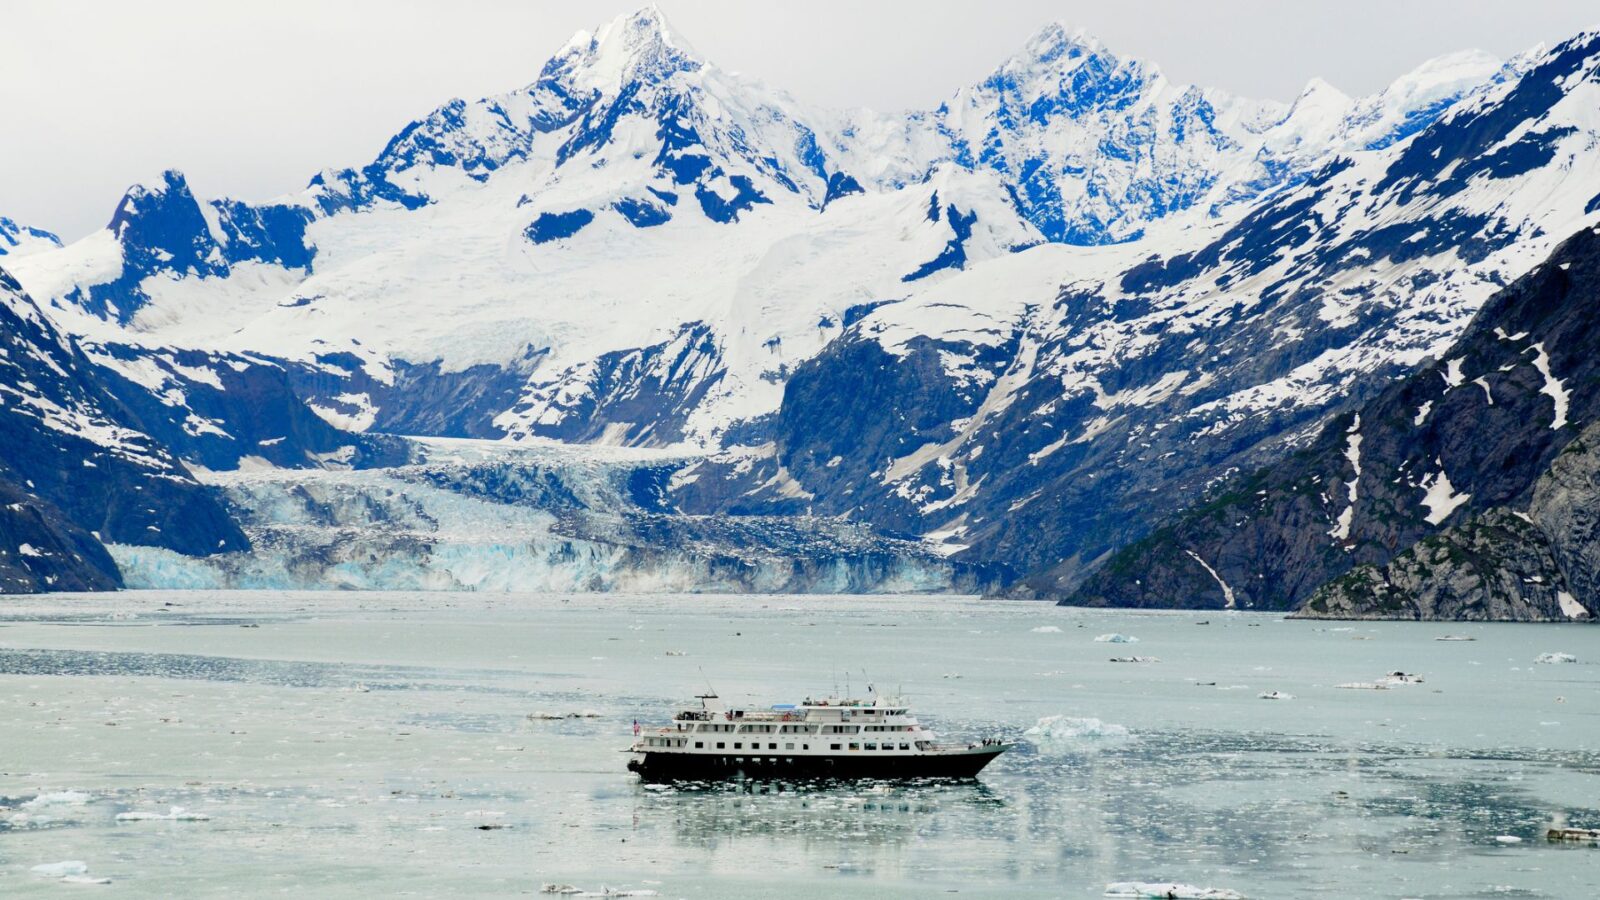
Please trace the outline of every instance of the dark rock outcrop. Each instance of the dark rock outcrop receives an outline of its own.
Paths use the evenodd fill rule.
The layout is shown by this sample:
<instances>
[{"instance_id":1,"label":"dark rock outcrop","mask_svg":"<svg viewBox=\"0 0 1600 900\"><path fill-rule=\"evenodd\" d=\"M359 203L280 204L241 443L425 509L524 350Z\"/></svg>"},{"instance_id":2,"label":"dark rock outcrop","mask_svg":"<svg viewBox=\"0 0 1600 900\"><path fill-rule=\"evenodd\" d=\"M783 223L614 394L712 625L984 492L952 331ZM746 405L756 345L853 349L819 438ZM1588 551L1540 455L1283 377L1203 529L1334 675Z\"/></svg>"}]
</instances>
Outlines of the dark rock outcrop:
<instances>
[{"instance_id":1,"label":"dark rock outcrop","mask_svg":"<svg viewBox=\"0 0 1600 900\"><path fill-rule=\"evenodd\" d=\"M1600 362L1591 351L1600 341L1600 234L1586 228L1561 245L1545 263L1488 301L1461 338L1437 361L1385 389L1373 400L1334 419L1308 448L1275 465L1230 483L1147 538L1120 551L1064 602L1087 605L1244 607L1294 610L1327 582L1358 570L1320 595L1319 609L1343 615L1542 618L1560 615L1551 584L1558 558L1571 560L1576 578L1589 579L1574 596L1592 597L1593 577L1580 562L1595 553L1584 453L1560 455L1583 427L1600 419Z\"/></svg>"},{"instance_id":2,"label":"dark rock outcrop","mask_svg":"<svg viewBox=\"0 0 1600 900\"><path fill-rule=\"evenodd\" d=\"M150 436L136 414L103 387L99 371L71 340L58 333L9 274L0 270L0 449L0 593L119 587L121 578L101 542L161 547L192 556L247 549L249 543L210 491L193 480L167 448Z\"/></svg>"}]
</instances>

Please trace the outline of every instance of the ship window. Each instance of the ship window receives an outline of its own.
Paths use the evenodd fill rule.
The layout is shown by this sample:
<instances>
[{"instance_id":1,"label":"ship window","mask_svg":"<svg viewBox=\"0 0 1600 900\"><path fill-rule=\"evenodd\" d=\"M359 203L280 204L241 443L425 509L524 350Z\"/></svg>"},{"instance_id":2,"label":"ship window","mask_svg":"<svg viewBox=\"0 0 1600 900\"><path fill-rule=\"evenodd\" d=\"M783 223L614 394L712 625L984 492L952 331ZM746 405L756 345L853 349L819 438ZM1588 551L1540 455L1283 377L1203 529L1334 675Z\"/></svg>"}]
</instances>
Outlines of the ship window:
<instances>
[{"instance_id":1,"label":"ship window","mask_svg":"<svg viewBox=\"0 0 1600 900\"><path fill-rule=\"evenodd\" d=\"M775 743L768 743L768 750L777 750L777 744Z\"/></svg>"},{"instance_id":2,"label":"ship window","mask_svg":"<svg viewBox=\"0 0 1600 900\"><path fill-rule=\"evenodd\" d=\"M853 742L849 744L849 750L856 751L860 749L859 744Z\"/></svg>"},{"instance_id":3,"label":"ship window","mask_svg":"<svg viewBox=\"0 0 1600 900\"><path fill-rule=\"evenodd\" d=\"M906 743L901 743L898 748L903 751L910 750L910 745Z\"/></svg>"},{"instance_id":4,"label":"ship window","mask_svg":"<svg viewBox=\"0 0 1600 900\"><path fill-rule=\"evenodd\" d=\"M803 750L809 750L809 744L803 744L802 747Z\"/></svg>"},{"instance_id":5,"label":"ship window","mask_svg":"<svg viewBox=\"0 0 1600 900\"><path fill-rule=\"evenodd\" d=\"M735 742L734 747L734 749L742 749L742 743L740 742Z\"/></svg>"},{"instance_id":6,"label":"ship window","mask_svg":"<svg viewBox=\"0 0 1600 900\"><path fill-rule=\"evenodd\" d=\"M725 749L725 742L717 742L716 747L718 749Z\"/></svg>"},{"instance_id":7,"label":"ship window","mask_svg":"<svg viewBox=\"0 0 1600 900\"><path fill-rule=\"evenodd\" d=\"M793 750L795 745L791 742L785 744L785 750Z\"/></svg>"},{"instance_id":8,"label":"ship window","mask_svg":"<svg viewBox=\"0 0 1600 900\"><path fill-rule=\"evenodd\" d=\"M864 749L869 751L873 751L877 750L878 746L875 742L866 743Z\"/></svg>"},{"instance_id":9,"label":"ship window","mask_svg":"<svg viewBox=\"0 0 1600 900\"><path fill-rule=\"evenodd\" d=\"M695 748L699 749L703 749L704 745L704 741L695 741Z\"/></svg>"},{"instance_id":10,"label":"ship window","mask_svg":"<svg viewBox=\"0 0 1600 900\"><path fill-rule=\"evenodd\" d=\"M838 743L834 743L830 745L831 750L837 751L841 749L841 744Z\"/></svg>"}]
</instances>

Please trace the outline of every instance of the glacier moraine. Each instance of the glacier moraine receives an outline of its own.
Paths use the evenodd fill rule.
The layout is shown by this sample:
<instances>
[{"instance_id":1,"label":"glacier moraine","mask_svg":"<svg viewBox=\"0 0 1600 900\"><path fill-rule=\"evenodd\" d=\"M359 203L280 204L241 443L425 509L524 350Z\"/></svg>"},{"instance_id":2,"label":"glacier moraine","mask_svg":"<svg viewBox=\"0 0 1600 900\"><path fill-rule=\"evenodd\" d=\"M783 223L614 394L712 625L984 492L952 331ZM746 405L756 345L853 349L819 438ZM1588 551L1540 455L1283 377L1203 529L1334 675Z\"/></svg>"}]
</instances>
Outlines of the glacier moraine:
<instances>
[{"instance_id":1,"label":"glacier moraine","mask_svg":"<svg viewBox=\"0 0 1600 900\"><path fill-rule=\"evenodd\" d=\"M1550 825L1600 826L1596 633L1578 626L1294 622L1262 614L1101 612L954 598L752 597L399 593L140 592L16 599L0 615L0 711L6 726L0 777L0 895L54 896L65 876L129 896L286 893L332 896L536 894L547 883L658 892L663 897L1100 896L1111 882L1173 882L1232 890L1249 897L1570 897L1590 894L1598 850L1546 843ZM901 686L936 731L949 738L1005 733L1024 741L971 784L646 789L623 769L632 721L651 722L710 682L727 697L762 703L871 682ZM1139 663L1114 663L1108 632L1136 638ZM1365 690L1396 670L1424 678ZM1561 664L1536 661L1550 652L1577 658Z\"/></svg>"}]
</instances>

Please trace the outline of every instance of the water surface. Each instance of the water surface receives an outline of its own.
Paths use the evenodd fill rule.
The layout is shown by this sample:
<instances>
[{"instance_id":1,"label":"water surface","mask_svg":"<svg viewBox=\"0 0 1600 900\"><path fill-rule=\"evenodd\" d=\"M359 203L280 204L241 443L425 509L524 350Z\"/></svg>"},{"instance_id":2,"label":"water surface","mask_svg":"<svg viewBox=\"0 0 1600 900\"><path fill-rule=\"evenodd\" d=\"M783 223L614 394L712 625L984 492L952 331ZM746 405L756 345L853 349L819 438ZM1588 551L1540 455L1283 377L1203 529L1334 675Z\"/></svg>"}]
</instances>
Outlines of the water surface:
<instances>
[{"instance_id":1,"label":"water surface","mask_svg":"<svg viewBox=\"0 0 1600 900\"><path fill-rule=\"evenodd\" d=\"M653 890L665 897L1100 896L1109 881L1174 881L1232 889L1251 897L1588 897L1600 881L1600 850L1550 845L1542 837L1552 822L1600 827L1600 633L1586 626L1291 622L1267 615L1116 613L944 598L510 596L430 594L295 594L255 592L24 598L0 606L0 894L22 896L76 890L122 894L519 895L548 882ZM949 739L1021 735L1045 716L1067 717L994 763L976 783L808 787L788 785L642 786L624 770L632 720L654 721L710 683L733 703L783 702L841 687L901 686L925 721ZM80 859L110 886L69 886L29 873L34 865ZM1398 670L1421 673L1425 682L1381 691L1338 688ZM173 806L210 816L206 821L117 821L119 812L168 812ZM1576 654L1578 664L1535 664L1549 650ZM557 721L529 720L534 712L597 714ZM1093 640L1113 631L1140 639L1128 645ZM1112 663L1133 654L1159 662Z\"/></svg>"}]
</instances>

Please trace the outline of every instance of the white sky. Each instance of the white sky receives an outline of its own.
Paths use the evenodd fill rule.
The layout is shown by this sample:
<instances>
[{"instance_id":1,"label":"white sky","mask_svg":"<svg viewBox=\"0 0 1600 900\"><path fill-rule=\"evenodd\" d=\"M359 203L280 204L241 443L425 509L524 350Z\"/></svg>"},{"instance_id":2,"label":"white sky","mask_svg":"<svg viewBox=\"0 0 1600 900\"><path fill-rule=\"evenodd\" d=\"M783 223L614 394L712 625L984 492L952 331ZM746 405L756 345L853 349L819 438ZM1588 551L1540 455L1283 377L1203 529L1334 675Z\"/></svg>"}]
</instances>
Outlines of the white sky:
<instances>
[{"instance_id":1,"label":"white sky","mask_svg":"<svg viewBox=\"0 0 1600 900\"><path fill-rule=\"evenodd\" d=\"M104 225L125 188L171 166L184 170L200 194L260 200L299 189L319 168L367 163L395 131L453 97L475 98L525 85L572 33L638 7L643 0L211 0L0 0L0 148L0 214L57 232L70 241ZM674 29L712 63L761 78L811 104L894 109L934 106L961 86L978 81L1052 19L1086 27L1117 53L1157 62L1171 78L1253 96L1290 100L1310 77L1319 75L1350 94L1370 93L1424 60L1457 49L1480 48L1505 57L1600 24L1600 7L1591 0L1147 0L779 0L658 0Z\"/></svg>"}]
</instances>

